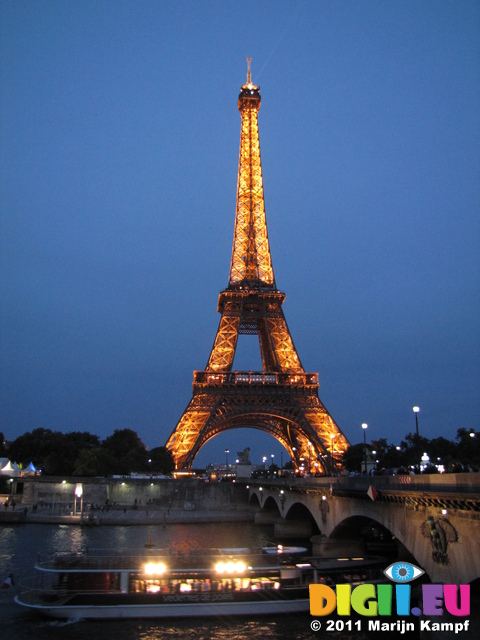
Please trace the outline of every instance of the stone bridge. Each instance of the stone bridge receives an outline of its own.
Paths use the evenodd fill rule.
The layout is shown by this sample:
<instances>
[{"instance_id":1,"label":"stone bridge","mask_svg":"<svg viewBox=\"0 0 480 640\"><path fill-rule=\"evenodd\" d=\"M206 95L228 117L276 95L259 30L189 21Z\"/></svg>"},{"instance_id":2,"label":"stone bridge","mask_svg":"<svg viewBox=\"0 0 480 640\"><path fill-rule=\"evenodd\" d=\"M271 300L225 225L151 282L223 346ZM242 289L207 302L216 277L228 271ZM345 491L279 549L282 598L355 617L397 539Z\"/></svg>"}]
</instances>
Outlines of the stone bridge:
<instances>
[{"instance_id":1,"label":"stone bridge","mask_svg":"<svg viewBox=\"0 0 480 640\"><path fill-rule=\"evenodd\" d=\"M480 473L414 476L332 477L249 481L248 487L250 505L259 507L256 516L256 523L274 523L276 536L301 537L313 535L314 551L324 555L356 555L367 550L381 555L388 550L396 555L395 559L410 559L425 570L432 582L447 583L468 583L480 578ZM376 535L365 540L366 531Z\"/></svg>"}]
</instances>

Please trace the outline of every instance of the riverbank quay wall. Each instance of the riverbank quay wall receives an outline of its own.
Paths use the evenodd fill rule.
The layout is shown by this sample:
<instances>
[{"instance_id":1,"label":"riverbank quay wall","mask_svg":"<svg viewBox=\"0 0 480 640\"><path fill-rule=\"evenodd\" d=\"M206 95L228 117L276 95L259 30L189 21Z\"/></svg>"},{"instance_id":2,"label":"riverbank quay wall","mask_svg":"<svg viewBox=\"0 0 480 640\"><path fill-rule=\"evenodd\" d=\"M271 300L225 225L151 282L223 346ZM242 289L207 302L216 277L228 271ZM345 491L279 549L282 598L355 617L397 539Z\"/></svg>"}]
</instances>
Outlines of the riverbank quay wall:
<instances>
[{"instance_id":1,"label":"riverbank quay wall","mask_svg":"<svg viewBox=\"0 0 480 640\"><path fill-rule=\"evenodd\" d=\"M230 482L215 483L193 478L176 479L151 477L147 478L124 477L120 478L65 478L37 476L23 479L23 494L14 496L16 501L22 503L22 508L26 505L50 506L52 511L73 510L77 485L82 484L82 500L77 498L76 509L80 509L81 500L84 511L122 509L161 509L168 513L172 511L191 511L218 512L248 510L248 489Z\"/></svg>"}]
</instances>

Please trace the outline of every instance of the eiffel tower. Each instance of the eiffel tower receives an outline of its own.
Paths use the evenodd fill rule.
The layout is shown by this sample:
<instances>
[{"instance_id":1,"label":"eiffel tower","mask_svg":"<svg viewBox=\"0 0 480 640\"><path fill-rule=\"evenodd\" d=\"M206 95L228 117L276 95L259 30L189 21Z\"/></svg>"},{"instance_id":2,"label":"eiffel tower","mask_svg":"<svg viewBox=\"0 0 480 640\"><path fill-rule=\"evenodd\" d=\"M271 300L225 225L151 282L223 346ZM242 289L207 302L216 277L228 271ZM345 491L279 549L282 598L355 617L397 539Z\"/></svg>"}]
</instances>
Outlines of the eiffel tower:
<instances>
[{"instance_id":1,"label":"eiffel tower","mask_svg":"<svg viewBox=\"0 0 480 640\"><path fill-rule=\"evenodd\" d=\"M217 434L234 428L249 427L259 429L273 435L288 451L296 471L329 474L337 467L348 442L318 397L318 374L305 372L296 350L282 310L285 294L277 289L273 271L266 224L258 125L258 113L261 101L259 87L252 83L249 58L248 62L247 81L241 88L237 106L241 114L241 131L234 238L228 287L219 294L218 311L221 315L219 326L205 370L193 373L193 396L166 444L172 454L177 469L190 469L194 459L201 447ZM232 370L239 334L258 335L263 372Z\"/></svg>"}]
</instances>

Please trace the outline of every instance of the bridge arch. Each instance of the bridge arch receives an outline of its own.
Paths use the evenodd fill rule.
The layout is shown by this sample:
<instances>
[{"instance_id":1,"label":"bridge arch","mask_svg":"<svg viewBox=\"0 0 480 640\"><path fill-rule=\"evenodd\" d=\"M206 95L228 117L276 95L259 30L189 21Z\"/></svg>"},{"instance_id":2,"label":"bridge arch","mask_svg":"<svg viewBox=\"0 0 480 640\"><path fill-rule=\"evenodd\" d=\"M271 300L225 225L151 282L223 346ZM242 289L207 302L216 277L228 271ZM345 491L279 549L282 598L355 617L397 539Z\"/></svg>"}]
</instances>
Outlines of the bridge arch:
<instances>
[{"instance_id":1,"label":"bridge arch","mask_svg":"<svg viewBox=\"0 0 480 640\"><path fill-rule=\"evenodd\" d=\"M281 506L277 500L272 496L268 496L265 501L262 507L264 511L268 511L269 512L274 513L280 517L281 515Z\"/></svg>"},{"instance_id":2,"label":"bridge arch","mask_svg":"<svg viewBox=\"0 0 480 640\"><path fill-rule=\"evenodd\" d=\"M420 560L416 556L416 545L412 543L412 527L405 527L405 518L389 517L389 513L371 513L370 505L356 502L354 506L350 503L347 516L338 520L328 534L330 539L342 539L347 531L353 528L361 533L365 544L365 551L379 555L385 554L387 557L393 554L400 559Z\"/></svg>"},{"instance_id":3,"label":"bridge arch","mask_svg":"<svg viewBox=\"0 0 480 640\"><path fill-rule=\"evenodd\" d=\"M261 507L260 500L258 494L255 492L251 492L250 496L249 497L249 505L253 507Z\"/></svg>"},{"instance_id":4,"label":"bridge arch","mask_svg":"<svg viewBox=\"0 0 480 640\"><path fill-rule=\"evenodd\" d=\"M312 535L317 535L321 533L318 523L314 515L309 507L300 502L293 502L289 507L284 517L285 521L290 522L307 521L310 523L312 530Z\"/></svg>"},{"instance_id":5,"label":"bridge arch","mask_svg":"<svg viewBox=\"0 0 480 640\"><path fill-rule=\"evenodd\" d=\"M362 514L363 515L350 515L338 523L330 533L329 538L331 541L340 542L354 539L359 540L366 554L384 556L417 563L417 558L409 551L400 537L379 520Z\"/></svg>"},{"instance_id":6,"label":"bridge arch","mask_svg":"<svg viewBox=\"0 0 480 640\"><path fill-rule=\"evenodd\" d=\"M363 515L349 515L341 521L337 523L330 533L330 538L334 538L339 539L349 537L348 535L351 531L355 531L364 537L369 537L369 533L374 537L378 537L383 540L388 531L382 524L367 516ZM377 528L378 532L370 531Z\"/></svg>"}]
</instances>

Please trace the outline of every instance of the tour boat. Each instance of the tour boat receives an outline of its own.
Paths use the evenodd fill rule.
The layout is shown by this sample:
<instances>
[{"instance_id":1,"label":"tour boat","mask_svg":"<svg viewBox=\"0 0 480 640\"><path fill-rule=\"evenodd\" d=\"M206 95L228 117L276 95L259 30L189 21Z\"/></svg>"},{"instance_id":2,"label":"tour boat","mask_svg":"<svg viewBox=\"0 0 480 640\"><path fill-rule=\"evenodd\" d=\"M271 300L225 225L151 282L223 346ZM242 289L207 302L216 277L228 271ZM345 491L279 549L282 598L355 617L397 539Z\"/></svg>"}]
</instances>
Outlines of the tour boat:
<instances>
[{"instance_id":1,"label":"tour boat","mask_svg":"<svg viewBox=\"0 0 480 640\"><path fill-rule=\"evenodd\" d=\"M77 554L59 553L38 559L35 566L39 583L22 592L14 598L17 603L50 617L68 619L158 618L280 614L288 614L309 611L309 584L325 581L333 584L338 571L343 571L344 579L366 579L372 561L360 558L339 560L326 562L305 557L303 548L278 546L275 553L271 547L257 550L234 549L202 550L179 553L174 550L157 551L147 548L134 555L101 551Z\"/></svg>"}]
</instances>

